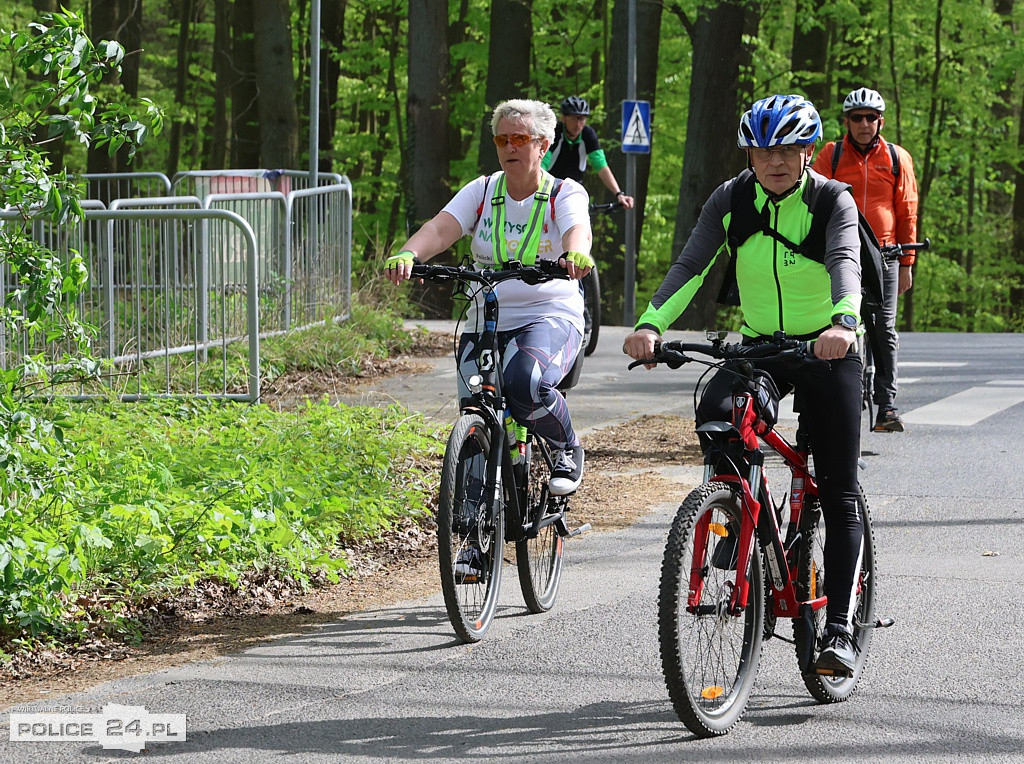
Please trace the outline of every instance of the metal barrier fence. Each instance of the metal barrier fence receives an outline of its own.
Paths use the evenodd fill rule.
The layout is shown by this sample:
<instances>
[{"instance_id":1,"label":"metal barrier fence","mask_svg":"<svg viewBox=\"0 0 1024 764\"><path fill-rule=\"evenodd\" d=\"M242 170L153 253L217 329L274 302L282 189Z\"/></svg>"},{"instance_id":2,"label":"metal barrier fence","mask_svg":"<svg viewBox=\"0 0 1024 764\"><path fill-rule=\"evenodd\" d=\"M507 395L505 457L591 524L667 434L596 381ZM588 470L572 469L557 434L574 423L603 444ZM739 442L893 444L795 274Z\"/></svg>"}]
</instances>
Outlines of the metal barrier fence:
<instances>
[{"instance_id":1,"label":"metal barrier fence","mask_svg":"<svg viewBox=\"0 0 1024 764\"><path fill-rule=\"evenodd\" d=\"M55 228L41 220L30 221L34 240L66 259L79 252L88 270L91 282L76 304L78 315L98 329L93 354L114 361L118 373L107 378L107 386L123 398L184 394L256 400L259 395L259 338L327 321L348 319L351 308L351 186L343 176L324 176L318 188L308 188L308 175L285 171L226 171L179 174L172 183L155 172L139 178L88 176L89 188L102 195L128 187L151 190L159 195L110 201L108 211L101 200L84 201L85 220L78 225ZM69 348L30 342L26 335L9 337L0 329L0 364L8 369L13 358L41 353L55 364ZM289 191L261 190L222 192L244 177L250 189L252 178L272 179ZM208 360L212 349L218 349L219 374L194 362ZM168 189L206 191L205 195L161 195ZM16 213L0 214L6 225L23 225ZM5 262L1 283L12 289ZM83 396L97 392L83 387L72 394ZM228 348L246 338L248 344Z\"/></svg>"}]
</instances>

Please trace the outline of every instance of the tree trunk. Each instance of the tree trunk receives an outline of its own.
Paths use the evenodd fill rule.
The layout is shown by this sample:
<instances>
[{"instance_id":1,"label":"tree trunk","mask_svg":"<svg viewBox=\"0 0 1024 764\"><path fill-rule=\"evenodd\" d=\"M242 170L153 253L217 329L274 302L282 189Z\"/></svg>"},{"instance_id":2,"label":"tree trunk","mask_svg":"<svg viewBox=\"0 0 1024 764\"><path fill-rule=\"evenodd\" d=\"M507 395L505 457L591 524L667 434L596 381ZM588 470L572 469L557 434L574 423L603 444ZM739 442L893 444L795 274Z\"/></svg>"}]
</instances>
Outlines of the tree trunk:
<instances>
[{"instance_id":1,"label":"tree trunk","mask_svg":"<svg viewBox=\"0 0 1024 764\"><path fill-rule=\"evenodd\" d=\"M124 93L131 99L137 99L139 92L139 79L142 60L142 0L119 0L119 11L120 25L117 38L125 48L126 55L122 63L121 82ZM128 160L128 149L124 148L116 156L115 161L117 172L128 172L132 170Z\"/></svg>"},{"instance_id":2,"label":"tree trunk","mask_svg":"<svg viewBox=\"0 0 1024 764\"><path fill-rule=\"evenodd\" d=\"M1024 164L1018 163L1013 176L1015 189L1012 208L1013 230L1013 240L1012 253L1015 261L1024 265ZM1024 96L1022 101L1018 119L1017 156L1024 156Z\"/></svg>"},{"instance_id":3,"label":"tree trunk","mask_svg":"<svg viewBox=\"0 0 1024 764\"><path fill-rule=\"evenodd\" d=\"M482 174L496 172L499 167L492 139L491 120L493 109L504 100L528 97L528 85L530 81L533 30L532 21L532 0L491 0L488 66L484 113L481 120L478 167Z\"/></svg>"},{"instance_id":4,"label":"tree trunk","mask_svg":"<svg viewBox=\"0 0 1024 764\"><path fill-rule=\"evenodd\" d=\"M231 10L229 0L215 0L214 9L214 21L215 25L213 53L214 85L214 99L212 125L212 133L207 142L207 158L205 165L207 169L224 169L227 165L229 132L228 105L234 79L231 45Z\"/></svg>"},{"instance_id":5,"label":"tree trunk","mask_svg":"<svg viewBox=\"0 0 1024 764\"><path fill-rule=\"evenodd\" d=\"M797 0L796 5L793 42L791 52L791 67L794 73L793 84L793 92L803 93L816 107L820 113L825 113L831 105L828 58L829 36L832 25L831 18L827 16L816 17L816 11L821 5L810 0Z\"/></svg>"},{"instance_id":6,"label":"tree trunk","mask_svg":"<svg viewBox=\"0 0 1024 764\"><path fill-rule=\"evenodd\" d=\"M34 142L39 145L51 163L53 171L58 172L63 168L64 162L65 144L63 140L56 140L47 142L48 130L47 126L41 126L36 132ZM33 0L33 8L37 20L41 19L43 15L58 11L60 7L58 0ZM56 82L56 75L52 73L49 77L49 82ZM42 78L33 77L33 79L41 80ZM51 108L51 113L56 113L54 109Z\"/></svg>"},{"instance_id":7,"label":"tree trunk","mask_svg":"<svg viewBox=\"0 0 1024 764\"><path fill-rule=\"evenodd\" d=\"M743 35L751 13L756 17L758 12L751 3L727 1L702 9L692 30L693 58L686 140L672 252L678 253L689 238L704 203L716 187L744 167L744 154L735 145L738 119L737 104L742 111L749 106L740 98L739 71L750 61L750 52L743 43ZM690 305L680 318L678 325L686 329L715 329L716 299L726 265L726 258L721 258Z\"/></svg>"},{"instance_id":8,"label":"tree trunk","mask_svg":"<svg viewBox=\"0 0 1024 764\"><path fill-rule=\"evenodd\" d=\"M176 70L175 103L180 107L184 107L190 59L190 46L191 22L194 0L180 0L180 10L178 22L179 29L178 33ZM168 155L166 169L167 177L172 177L177 172L180 158L181 138L185 116L181 114L172 122L168 144Z\"/></svg>"},{"instance_id":9,"label":"tree trunk","mask_svg":"<svg viewBox=\"0 0 1024 764\"><path fill-rule=\"evenodd\" d=\"M650 171L650 154L636 154L636 188L629 188L627 184L627 157L621 150L621 105L628 95L628 0L617 0L613 5L611 24L612 32L606 64L606 121L602 136L602 143L611 168L622 189L635 197L637 251L642 240L643 219ZM623 315L625 285L624 280L625 227L620 216L614 225L604 225L602 220L595 221L595 241L594 254L599 264L602 287L602 314L608 323L620 321ZM663 4L642 2L637 4L637 20L636 99L651 101L653 133L658 61ZM599 181L593 184L601 195L609 193Z\"/></svg>"},{"instance_id":10,"label":"tree trunk","mask_svg":"<svg viewBox=\"0 0 1024 764\"><path fill-rule=\"evenodd\" d=\"M334 138L337 121L336 103L338 96L338 85L341 72L340 61L344 49L345 35L344 23L347 0L324 0L322 7L322 34L324 41L321 57L321 71L319 137L319 156L318 169L323 172L333 172L332 156L334 148Z\"/></svg>"},{"instance_id":11,"label":"tree trunk","mask_svg":"<svg viewBox=\"0 0 1024 764\"><path fill-rule=\"evenodd\" d=\"M449 199L448 121L449 107L448 77L447 0L411 0L409 7L409 33L407 127L409 135L411 193L409 197L409 216L415 228L438 213ZM425 307L430 317L449 317L451 313L450 289L427 289L425 293Z\"/></svg>"},{"instance_id":12,"label":"tree trunk","mask_svg":"<svg viewBox=\"0 0 1024 764\"><path fill-rule=\"evenodd\" d=\"M940 118L939 114L943 99L940 93L940 76L944 59L942 46L943 26L943 0L937 0L936 4L934 30L934 61L931 75L930 104L925 141L924 161L921 166L919 192L918 219L918 238L923 236L926 203L935 172L936 138ZM903 315L903 331L913 331L914 323L914 296L915 288L904 294Z\"/></svg>"},{"instance_id":13,"label":"tree trunk","mask_svg":"<svg viewBox=\"0 0 1024 764\"><path fill-rule=\"evenodd\" d=\"M114 0L107 0L107 2L95 1L91 4L91 11L89 17L89 35L97 44L103 40L117 40L119 23L119 3ZM108 155L108 149L105 145L101 147L90 147L87 154L87 173L111 173L117 171L117 158ZM115 73L110 73L104 79L104 83L116 87L120 86L120 77ZM107 204L111 199L102 199Z\"/></svg>"},{"instance_id":14,"label":"tree trunk","mask_svg":"<svg viewBox=\"0 0 1024 764\"><path fill-rule=\"evenodd\" d=\"M278 169L296 169L298 164L298 120L289 4L288 0L254 0L253 4L257 84L261 167Z\"/></svg>"},{"instance_id":15,"label":"tree trunk","mask_svg":"<svg viewBox=\"0 0 1024 764\"><path fill-rule=\"evenodd\" d=\"M250 2L234 2L232 13L232 70L234 75L231 89L232 119L231 163L234 168L257 168L260 164L260 128L258 116L258 90L256 80L253 7Z\"/></svg>"}]
</instances>

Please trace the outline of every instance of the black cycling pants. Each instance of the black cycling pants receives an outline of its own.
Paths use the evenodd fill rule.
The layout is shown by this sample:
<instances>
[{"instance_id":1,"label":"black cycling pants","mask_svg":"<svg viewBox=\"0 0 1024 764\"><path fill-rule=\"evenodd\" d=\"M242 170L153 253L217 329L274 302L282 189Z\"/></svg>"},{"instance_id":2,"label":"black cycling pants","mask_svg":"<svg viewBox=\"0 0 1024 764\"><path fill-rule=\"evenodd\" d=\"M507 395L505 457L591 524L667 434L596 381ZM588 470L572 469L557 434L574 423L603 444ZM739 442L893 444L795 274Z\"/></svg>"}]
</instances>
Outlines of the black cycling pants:
<instances>
[{"instance_id":1,"label":"black cycling pants","mask_svg":"<svg viewBox=\"0 0 1024 764\"><path fill-rule=\"evenodd\" d=\"M863 551L863 527L858 506L860 491L857 472L860 449L862 382L862 362L855 350L836 361L794 364L777 359L758 360L753 364L770 375L783 396L796 389L801 420L809 435L814 467L826 529L824 594L828 597L827 622L851 627L858 575ZM697 412L698 424L713 421L731 421L731 397L735 375L720 370L711 379L704 391Z\"/></svg>"}]
</instances>

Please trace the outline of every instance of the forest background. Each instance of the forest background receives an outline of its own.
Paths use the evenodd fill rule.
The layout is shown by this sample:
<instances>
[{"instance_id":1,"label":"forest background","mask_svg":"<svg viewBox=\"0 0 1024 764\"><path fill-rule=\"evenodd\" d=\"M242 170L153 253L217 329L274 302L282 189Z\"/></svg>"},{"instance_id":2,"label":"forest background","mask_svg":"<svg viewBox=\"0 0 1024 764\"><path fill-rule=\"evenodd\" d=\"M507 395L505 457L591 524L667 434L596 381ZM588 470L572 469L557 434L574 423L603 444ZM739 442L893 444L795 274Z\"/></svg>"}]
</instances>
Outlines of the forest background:
<instances>
[{"instance_id":1,"label":"forest background","mask_svg":"<svg viewBox=\"0 0 1024 764\"><path fill-rule=\"evenodd\" d=\"M1024 59L1024 0L989 0L955 3L944 0L783 0L710 2L637 0L637 97L652 103L652 154L638 158L637 187L626 189L638 198L638 309L642 309L694 224L701 206L714 187L742 168L744 159L735 142L737 119L752 100L773 93L802 92L820 108L827 141L841 137L840 106L846 92L861 85L878 89L888 101L883 135L912 153L921 194L918 238L930 237L933 248L918 259L915 287L902 302L903 329L946 331L1019 331L1024 329ZM625 157L619 150L620 104L627 94L627 0L570 3L547 0L321 0L319 170L345 174L354 186L355 266L368 276L417 224L435 214L464 182L498 168L489 136L489 109L509 97L533 97L556 105L568 94L582 95L595 107L592 119L620 183L625 181ZM53 149L51 161L74 172L157 171L234 168L308 168L311 0L66 0L61 5L84 13L91 37L121 41L127 53L119 80L107 82L108 91L147 96L166 110L166 129L127 165L125 158L83 148ZM623 316L623 221L603 219L595 223L607 322ZM59 6L57 0L7 0L0 11L0 27L19 29ZM704 290L678 324L688 328L722 326L713 288ZM595 201L605 201L606 190L591 177L587 184ZM423 305L427 313L447 310L437 293Z\"/></svg>"}]
</instances>

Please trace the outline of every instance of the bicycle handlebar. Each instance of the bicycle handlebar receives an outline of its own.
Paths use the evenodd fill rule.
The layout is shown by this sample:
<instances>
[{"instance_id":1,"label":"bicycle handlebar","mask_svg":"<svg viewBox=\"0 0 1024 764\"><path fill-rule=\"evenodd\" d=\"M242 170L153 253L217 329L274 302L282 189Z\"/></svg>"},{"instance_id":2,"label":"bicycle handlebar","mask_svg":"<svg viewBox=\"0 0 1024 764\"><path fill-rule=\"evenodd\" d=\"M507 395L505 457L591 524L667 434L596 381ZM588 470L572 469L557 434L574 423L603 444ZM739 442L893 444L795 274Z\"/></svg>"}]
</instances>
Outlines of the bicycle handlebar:
<instances>
[{"instance_id":1,"label":"bicycle handlebar","mask_svg":"<svg viewBox=\"0 0 1024 764\"><path fill-rule=\"evenodd\" d=\"M919 252L926 250L930 247L930 238L925 238L923 242L917 243L894 244L882 246L880 251L883 257L890 260L896 259L907 252L907 250L915 250Z\"/></svg>"},{"instance_id":2,"label":"bicycle handlebar","mask_svg":"<svg viewBox=\"0 0 1024 764\"><path fill-rule=\"evenodd\" d=\"M557 279L570 280L568 272L556 261L539 260L534 266L523 266L517 261L510 262L505 268L478 270L471 266L456 266L413 264L411 277L441 282L451 280L492 285L506 280L519 279L529 284L534 284Z\"/></svg>"},{"instance_id":3,"label":"bicycle handlebar","mask_svg":"<svg viewBox=\"0 0 1024 764\"><path fill-rule=\"evenodd\" d=\"M752 344L713 342L709 343L689 343L678 341L656 342L654 358L634 361L628 365L629 371L644 364L663 363L676 370L684 364L693 360L685 353L698 353L720 360L758 359L780 356L799 358L813 357L813 341L805 341L788 338L780 338Z\"/></svg>"},{"instance_id":4,"label":"bicycle handlebar","mask_svg":"<svg viewBox=\"0 0 1024 764\"><path fill-rule=\"evenodd\" d=\"M590 204L588 209L591 215L598 213L610 213L624 208L624 204L619 201L608 203Z\"/></svg>"}]
</instances>

